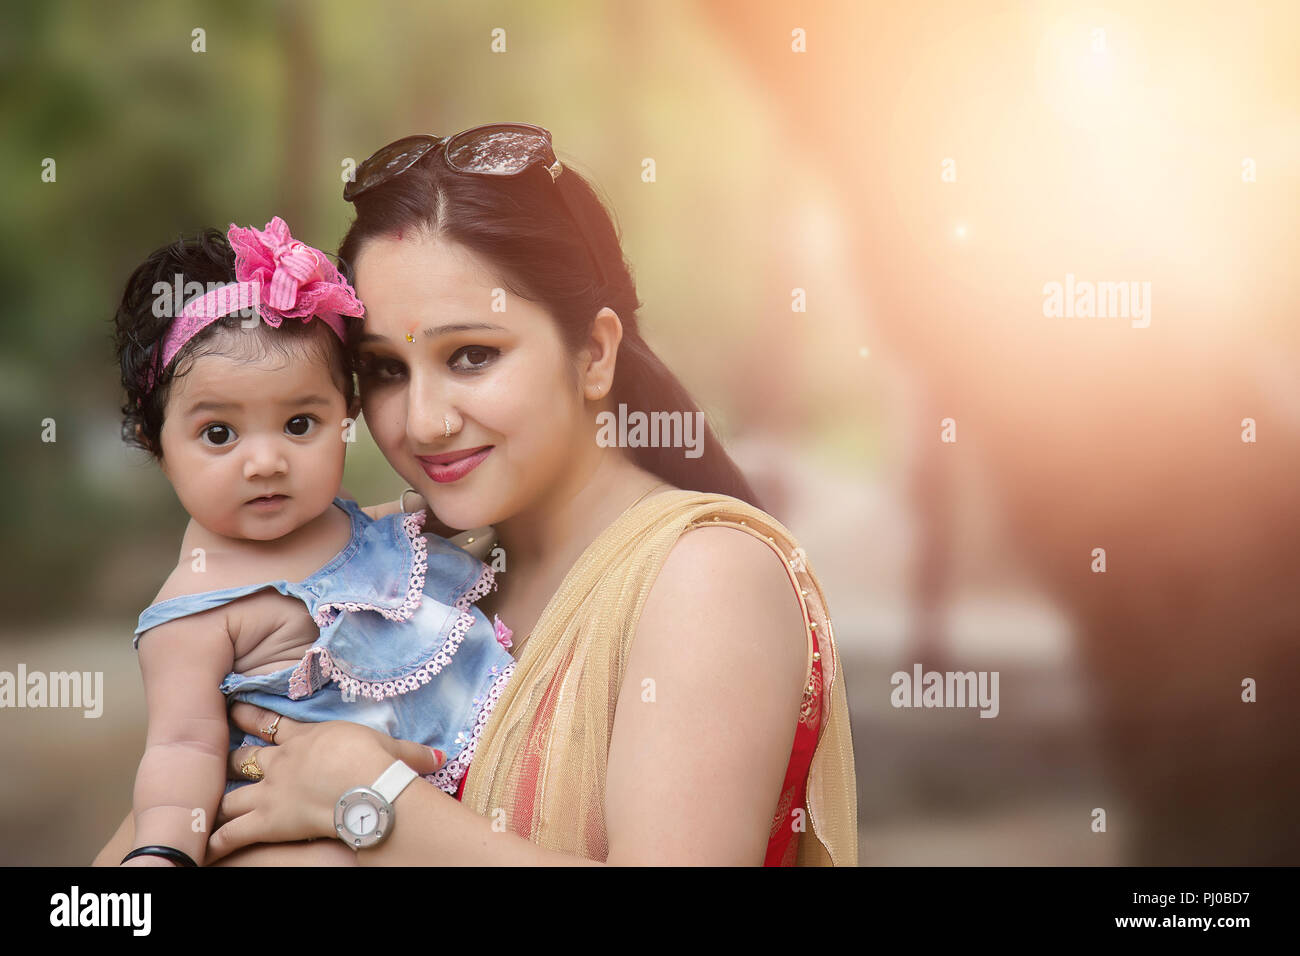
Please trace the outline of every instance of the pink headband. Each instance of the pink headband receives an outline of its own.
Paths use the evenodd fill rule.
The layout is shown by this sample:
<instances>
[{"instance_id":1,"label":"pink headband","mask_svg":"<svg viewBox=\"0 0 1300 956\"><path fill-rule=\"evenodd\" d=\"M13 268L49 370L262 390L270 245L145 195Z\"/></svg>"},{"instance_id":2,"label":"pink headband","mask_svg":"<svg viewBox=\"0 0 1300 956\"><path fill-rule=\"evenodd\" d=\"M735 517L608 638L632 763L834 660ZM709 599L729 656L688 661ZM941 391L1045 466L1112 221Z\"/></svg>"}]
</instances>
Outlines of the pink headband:
<instances>
[{"instance_id":1,"label":"pink headband","mask_svg":"<svg viewBox=\"0 0 1300 956\"><path fill-rule=\"evenodd\" d=\"M164 338L154 364L147 377L145 393L151 392L160 374L189 340L217 319L254 305L265 323L277 329L285 318L321 319L346 343L345 327L340 315L361 316L365 311L354 290L322 252L291 237L287 224L277 215L261 230L230 225L227 238L236 255L235 268L236 282L223 285L186 304Z\"/></svg>"}]
</instances>

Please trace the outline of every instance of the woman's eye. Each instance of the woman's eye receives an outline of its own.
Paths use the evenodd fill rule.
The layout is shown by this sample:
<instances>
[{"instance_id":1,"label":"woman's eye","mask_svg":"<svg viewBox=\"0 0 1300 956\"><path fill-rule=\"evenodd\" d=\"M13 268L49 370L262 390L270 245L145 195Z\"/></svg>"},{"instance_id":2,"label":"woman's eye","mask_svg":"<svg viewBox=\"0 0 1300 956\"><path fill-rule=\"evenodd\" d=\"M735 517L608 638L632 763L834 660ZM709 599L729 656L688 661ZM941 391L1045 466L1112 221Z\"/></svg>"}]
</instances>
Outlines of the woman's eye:
<instances>
[{"instance_id":1,"label":"woman's eye","mask_svg":"<svg viewBox=\"0 0 1300 956\"><path fill-rule=\"evenodd\" d=\"M299 437L306 435L311 429L315 421L312 416L304 415L292 417L286 425L286 429L292 435Z\"/></svg>"},{"instance_id":2,"label":"woman's eye","mask_svg":"<svg viewBox=\"0 0 1300 956\"><path fill-rule=\"evenodd\" d=\"M227 444L234 439L235 433L230 427L222 424L213 424L204 428L201 434L208 444L219 447Z\"/></svg>"},{"instance_id":3,"label":"woman's eye","mask_svg":"<svg viewBox=\"0 0 1300 956\"><path fill-rule=\"evenodd\" d=\"M404 369L404 365L399 360L364 356L358 360L358 372L361 377L373 379L380 381L392 381L399 377Z\"/></svg>"},{"instance_id":4,"label":"woman's eye","mask_svg":"<svg viewBox=\"0 0 1300 956\"><path fill-rule=\"evenodd\" d=\"M455 351L449 364L452 368L467 371L481 369L491 362L499 353L498 349L492 347L474 346L467 346ZM469 364L463 364L459 361L460 357L466 359Z\"/></svg>"}]
</instances>

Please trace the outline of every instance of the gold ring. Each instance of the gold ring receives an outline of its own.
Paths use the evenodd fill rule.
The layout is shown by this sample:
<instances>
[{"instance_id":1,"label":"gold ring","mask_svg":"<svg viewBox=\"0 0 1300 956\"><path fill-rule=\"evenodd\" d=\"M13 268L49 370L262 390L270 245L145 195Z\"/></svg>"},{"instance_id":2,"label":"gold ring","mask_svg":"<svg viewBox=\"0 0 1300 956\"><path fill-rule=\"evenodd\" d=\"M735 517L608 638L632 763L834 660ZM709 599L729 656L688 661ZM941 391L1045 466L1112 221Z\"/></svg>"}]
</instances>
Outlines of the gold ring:
<instances>
[{"instance_id":1,"label":"gold ring","mask_svg":"<svg viewBox=\"0 0 1300 956\"><path fill-rule=\"evenodd\" d=\"M245 760L240 763L239 768L240 774L246 779L253 781L259 781L264 778L264 773L258 762L257 753L255 749Z\"/></svg>"},{"instance_id":2,"label":"gold ring","mask_svg":"<svg viewBox=\"0 0 1300 956\"><path fill-rule=\"evenodd\" d=\"M283 715L276 715L275 719L266 727L261 730L260 734L263 738L268 740L271 744L275 744L275 736L278 730L278 725Z\"/></svg>"}]
</instances>

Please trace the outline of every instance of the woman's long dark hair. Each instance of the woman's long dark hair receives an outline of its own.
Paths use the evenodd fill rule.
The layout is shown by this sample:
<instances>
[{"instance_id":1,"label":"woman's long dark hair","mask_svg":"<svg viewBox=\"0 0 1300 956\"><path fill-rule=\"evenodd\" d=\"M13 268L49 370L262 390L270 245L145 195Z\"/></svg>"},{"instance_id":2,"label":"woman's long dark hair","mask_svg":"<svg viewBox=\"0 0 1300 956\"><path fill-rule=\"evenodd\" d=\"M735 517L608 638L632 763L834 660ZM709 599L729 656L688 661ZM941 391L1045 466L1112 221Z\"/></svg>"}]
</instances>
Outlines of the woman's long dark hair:
<instances>
[{"instance_id":1,"label":"woman's long dark hair","mask_svg":"<svg viewBox=\"0 0 1300 956\"><path fill-rule=\"evenodd\" d=\"M682 417L701 411L686 389L646 343L639 329L637 311L641 305L612 217L589 183L568 166L553 183L548 172L538 165L513 178L458 173L447 166L441 149L435 149L404 173L356 198L356 217L338 250L342 269L354 280L353 264L366 239L422 227L440 239L462 245L491 264L510 292L544 306L555 321L571 355L588 339L597 313L606 305L618 314L623 330L610 400L616 409L621 402L630 413L682 413ZM724 449L704 415L703 454L688 459L681 448L637 447L627 448L637 465L682 489L725 494L762 508L747 480ZM556 192L561 189L589 238L607 281L602 286L588 251Z\"/></svg>"}]
</instances>

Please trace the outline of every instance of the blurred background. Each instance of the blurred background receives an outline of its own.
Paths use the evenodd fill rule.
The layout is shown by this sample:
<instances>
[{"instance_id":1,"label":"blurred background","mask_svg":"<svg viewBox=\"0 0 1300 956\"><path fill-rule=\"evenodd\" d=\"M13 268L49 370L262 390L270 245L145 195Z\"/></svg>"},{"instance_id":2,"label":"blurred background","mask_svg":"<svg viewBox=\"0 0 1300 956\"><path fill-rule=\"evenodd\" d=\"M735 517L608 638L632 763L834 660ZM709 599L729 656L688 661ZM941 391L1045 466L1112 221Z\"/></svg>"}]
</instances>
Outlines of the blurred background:
<instances>
[{"instance_id":1,"label":"blurred background","mask_svg":"<svg viewBox=\"0 0 1300 956\"><path fill-rule=\"evenodd\" d=\"M283 216L305 241L333 251L351 216L341 197L343 165L402 135L516 120L552 129L558 154L609 197L638 281L645 335L698 398L773 514L795 532L825 588L844 665L857 764L862 864L1300 864L1297 751L1300 393L1296 209L1300 208L1300 8L1294 3L913 2L907 4L733 0L437 4L388 2L3 3L0 28L0 433L3 437L0 670L103 672L103 716L87 720L79 710L0 709L0 864L86 864L128 811L146 720L131 631L174 562L186 517L158 469L119 440L120 393L109 324L128 272L149 251L183 233ZM891 673L924 669L1000 673L1000 712L891 707ZM1045 286L1068 281L1150 283L1149 318L1049 316ZM345 486L365 504L395 498L403 486L365 435L350 453Z\"/></svg>"}]
</instances>

